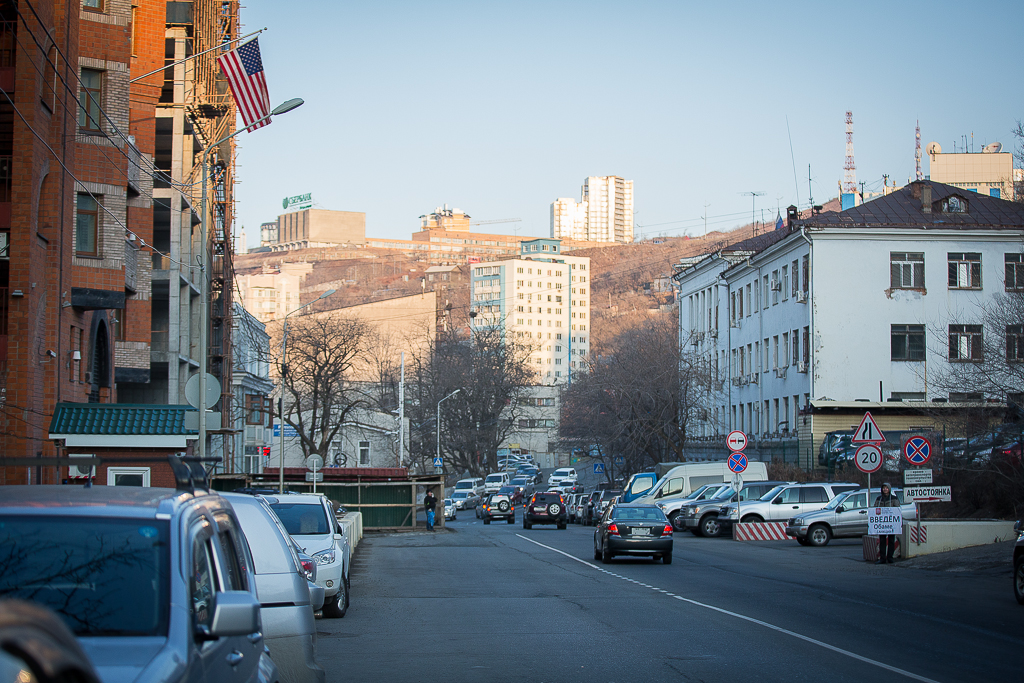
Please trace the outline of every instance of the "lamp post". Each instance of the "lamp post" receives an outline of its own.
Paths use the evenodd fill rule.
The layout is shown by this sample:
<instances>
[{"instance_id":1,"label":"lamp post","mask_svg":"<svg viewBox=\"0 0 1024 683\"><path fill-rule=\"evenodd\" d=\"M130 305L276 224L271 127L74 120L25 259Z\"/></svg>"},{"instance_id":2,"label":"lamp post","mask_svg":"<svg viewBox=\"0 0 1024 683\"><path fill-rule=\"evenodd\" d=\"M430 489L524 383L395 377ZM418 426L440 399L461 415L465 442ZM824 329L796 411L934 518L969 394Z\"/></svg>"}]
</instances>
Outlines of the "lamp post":
<instances>
[{"instance_id":1,"label":"lamp post","mask_svg":"<svg viewBox=\"0 0 1024 683\"><path fill-rule=\"evenodd\" d=\"M286 113L302 105L304 101L298 97L280 104L268 115L208 146L202 156L201 237L202 271L200 281L200 352L199 387L198 444L197 453L200 460L205 456L205 442L207 433L206 410L206 381L208 358L207 341L209 320L207 278L210 274L207 250L207 227L208 213L207 200L208 166L207 162L209 152L252 126L267 120L276 115Z\"/></svg>"},{"instance_id":2,"label":"lamp post","mask_svg":"<svg viewBox=\"0 0 1024 683\"><path fill-rule=\"evenodd\" d=\"M289 316L335 293L336 289L329 289L315 299L305 304L285 315L283 324L281 370L281 392L279 398L279 420L280 424L279 445L280 450L279 459L279 492L283 494L284 478L284 427L283 398L285 389L286 363L287 321ZM314 470L314 492L316 474Z\"/></svg>"},{"instance_id":3,"label":"lamp post","mask_svg":"<svg viewBox=\"0 0 1024 683\"><path fill-rule=\"evenodd\" d=\"M441 422L440 419L440 408L442 403L446 400L454 396L462 390L460 388L449 394L437 402L437 415L436 422L437 436L436 457L441 458L440 441Z\"/></svg>"}]
</instances>

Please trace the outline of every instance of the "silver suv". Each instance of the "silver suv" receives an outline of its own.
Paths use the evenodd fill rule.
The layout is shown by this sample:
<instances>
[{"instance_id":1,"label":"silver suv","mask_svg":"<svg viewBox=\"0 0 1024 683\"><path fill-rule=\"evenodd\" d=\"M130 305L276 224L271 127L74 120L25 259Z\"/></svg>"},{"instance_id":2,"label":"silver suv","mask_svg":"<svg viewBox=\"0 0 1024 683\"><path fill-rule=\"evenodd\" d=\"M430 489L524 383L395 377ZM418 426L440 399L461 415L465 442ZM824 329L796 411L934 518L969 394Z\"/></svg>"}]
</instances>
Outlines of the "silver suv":
<instances>
[{"instance_id":1,"label":"silver suv","mask_svg":"<svg viewBox=\"0 0 1024 683\"><path fill-rule=\"evenodd\" d=\"M722 506L719 513L719 524L730 525L738 521L744 522L787 521L797 514L821 509L833 498L840 493L861 488L859 484L846 482L834 483L815 482L811 483L780 485L772 489L758 500L739 502L739 511L743 518L737 520L737 503L732 503Z\"/></svg>"},{"instance_id":2,"label":"silver suv","mask_svg":"<svg viewBox=\"0 0 1024 683\"><path fill-rule=\"evenodd\" d=\"M105 486L0 486L0 556L19 558L0 573L0 596L30 600L55 610L75 635L104 681L271 683L279 679L277 667L266 652L251 558L233 509L222 496L204 491Z\"/></svg>"},{"instance_id":3,"label":"silver suv","mask_svg":"<svg viewBox=\"0 0 1024 683\"><path fill-rule=\"evenodd\" d=\"M722 506L736 501L737 497L732 487L728 486L710 499L686 501L681 505L672 525L679 530L687 530L697 536L716 537L722 534L723 527L718 518ZM792 484L796 482L770 481L745 483L740 493L740 502L757 500L770 490L779 485Z\"/></svg>"},{"instance_id":4,"label":"silver suv","mask_svg":"<svg viewBox=\"0 0 1024 683\"><path fill-rule=\"evenodd\" d=\"M323 616L331 618L345 617L350 601L349 590L350 546L334 515L331 503L326 496L319 494L287 494L276 496L266 496L266 500L283 524L287 531L303 550L317 562L317 576L316 583L324 588L325 600L322 612Z\"/></svg>"},{"instance_id":5,"label":"silver suv","mask_svg":"<svg viewBox=\"0 0 1024 683\"><path fill-rule=\"evenodd\" d=\"M866 535L868 530L868 509L880 493L880 489L872 489L870 498L866 497L864 488L839 494L822 509L797 515L789 520L787 527L787 534L796 538L801 545L822 546L827 545L832 538L859 537ZM916 505L912 502L901 504L901 513L904 520L916 519L917 511ZM903 501L902 489L893 489L892 493Z\"/></svg>"}]
</instances>

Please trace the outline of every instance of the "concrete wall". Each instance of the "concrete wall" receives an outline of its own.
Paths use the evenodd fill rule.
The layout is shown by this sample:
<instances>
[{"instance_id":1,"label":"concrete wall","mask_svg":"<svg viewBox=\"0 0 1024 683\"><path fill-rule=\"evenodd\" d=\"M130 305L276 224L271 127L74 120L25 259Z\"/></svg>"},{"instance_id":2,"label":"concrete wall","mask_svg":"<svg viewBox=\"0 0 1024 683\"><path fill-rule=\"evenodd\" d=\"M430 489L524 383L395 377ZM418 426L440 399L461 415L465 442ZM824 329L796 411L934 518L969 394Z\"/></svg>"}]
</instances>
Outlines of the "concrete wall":
<instances>
[{"instance_id":1,"label":"concrete wall","mask_svg":"<svg viewBox=\"0 0 1024 683\"><path fill-rule=\"evenodd\" d=\"M345 535L349 542L351 549L354 551L361 540L363 536L363 531L362 514L359 512L353 512L349 511L343 516L337 517L337 521L341 526Z\"/></svg>"},{"instance_id":2,"label":"concrete wall","mask_svg":"<svg viewBox=\"0 0 1024 683\"><path fill-rule=\"evenodd\" d=\"M911 527L917 524L904 523L902 543L904 557L908 557L948 551L954 549L1011 540L1015 538L1012 521L996 520L938 520L924 519L921 523L922 528L926 530L926 543L911 543Z\"/></svg>"}]
</instances>

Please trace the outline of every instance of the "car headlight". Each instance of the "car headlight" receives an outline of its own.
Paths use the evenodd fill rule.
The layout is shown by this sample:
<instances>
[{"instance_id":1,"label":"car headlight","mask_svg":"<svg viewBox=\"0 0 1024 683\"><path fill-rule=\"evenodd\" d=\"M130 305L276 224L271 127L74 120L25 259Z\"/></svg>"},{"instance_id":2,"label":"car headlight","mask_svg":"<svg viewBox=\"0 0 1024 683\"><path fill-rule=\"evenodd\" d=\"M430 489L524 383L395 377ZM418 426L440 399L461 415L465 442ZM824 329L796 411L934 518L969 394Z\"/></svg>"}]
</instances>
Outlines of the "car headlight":
<instances>
[{"instance_id":1,"label":"car headlight","mask_svg":"<svg viewBox=\"0 0 1024 683\"><path fill-rule=\"evenodd\" d=\"M659 502L655 504L661 509L664 510L665 506L666 508L666 503L662 502Z\"/></svg>"},{"instance_id":2,"label":"car headlight","mask_svg":"<svg viewBox=\"0 0 1024 683\"><path fill-rule=\"evenodd\" d=\"M333 549L328 550L317 553L312 556L318 565L324 565L333 563L336 558L336 551Z\"/></svg>"},{"instance_id":3,"label":"car headlight","mask_svg":"<svg viewBox=\"0 0 1024 683\"><path fill-rule=\"evenodd\" d=\"M799 518L792 518L790 521L790 525L795 526L802 526L803 524L803 520Z\"/></svg>"}]
</instances>

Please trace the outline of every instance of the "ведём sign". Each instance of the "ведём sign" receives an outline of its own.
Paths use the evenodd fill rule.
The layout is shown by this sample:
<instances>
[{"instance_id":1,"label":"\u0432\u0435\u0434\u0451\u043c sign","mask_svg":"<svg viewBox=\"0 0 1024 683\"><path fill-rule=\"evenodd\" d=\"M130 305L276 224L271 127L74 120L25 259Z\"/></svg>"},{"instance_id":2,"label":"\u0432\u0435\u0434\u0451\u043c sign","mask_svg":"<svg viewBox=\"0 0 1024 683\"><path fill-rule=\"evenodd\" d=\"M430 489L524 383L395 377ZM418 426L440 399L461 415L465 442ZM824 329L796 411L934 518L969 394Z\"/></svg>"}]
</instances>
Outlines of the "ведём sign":
<instances>
[{"instance_id":1,"label":"\u0432\u0435\u0434\u0451\u043c sign","mask_svg":"<svg viewBox=\"0 0 1024 683\"><path fill-rule=\"evenodd\" d=\"M868 509L868 535L894 535L902 533L902 515L900 507L886 508L873 507Z\"/></svg>"}]
</instances>

